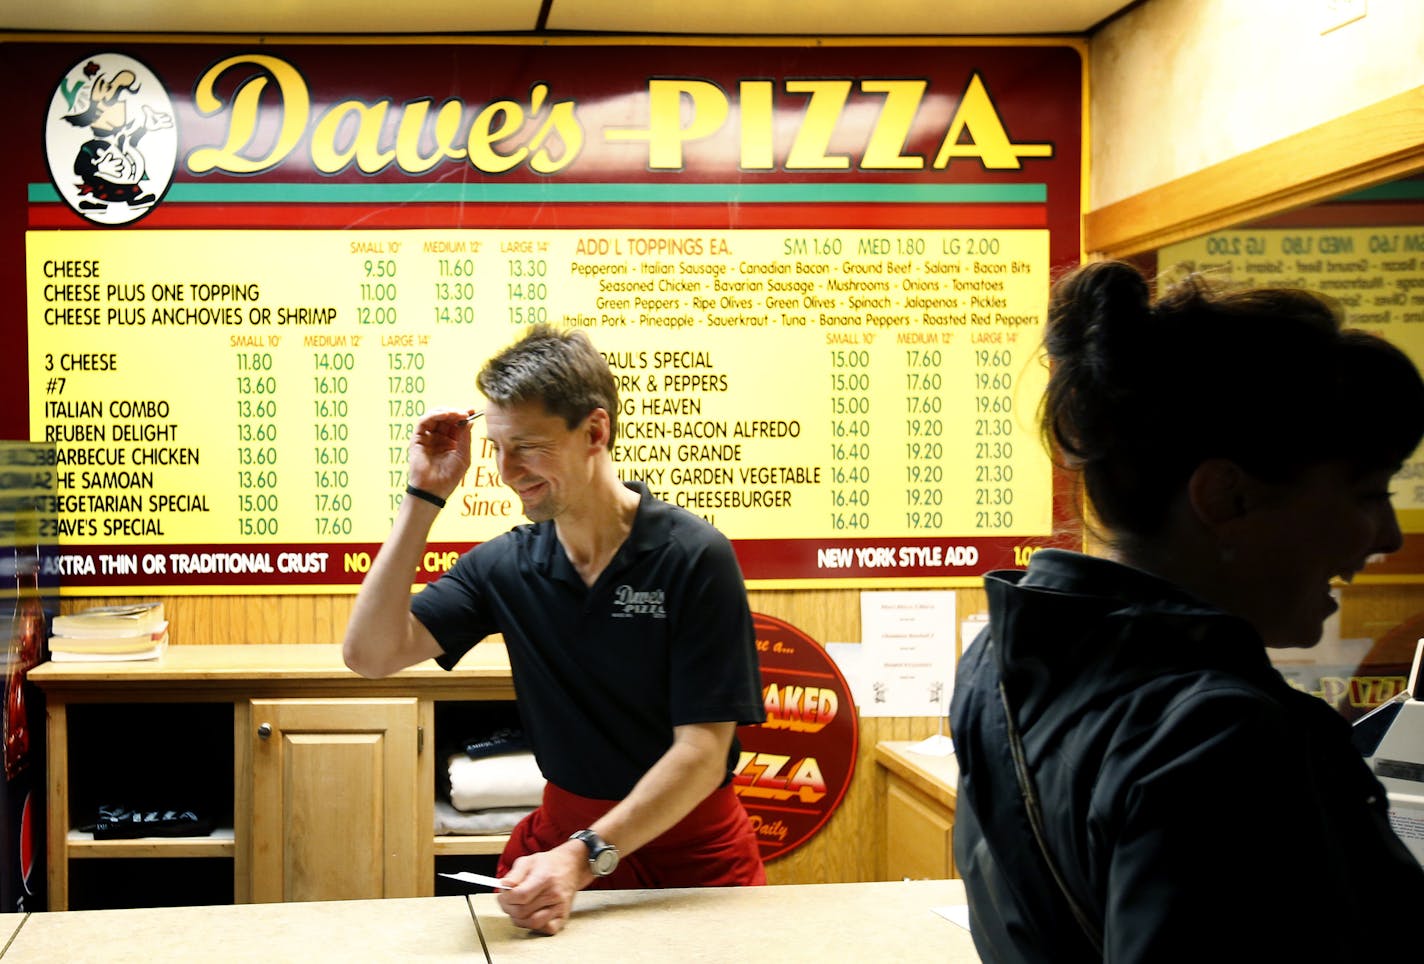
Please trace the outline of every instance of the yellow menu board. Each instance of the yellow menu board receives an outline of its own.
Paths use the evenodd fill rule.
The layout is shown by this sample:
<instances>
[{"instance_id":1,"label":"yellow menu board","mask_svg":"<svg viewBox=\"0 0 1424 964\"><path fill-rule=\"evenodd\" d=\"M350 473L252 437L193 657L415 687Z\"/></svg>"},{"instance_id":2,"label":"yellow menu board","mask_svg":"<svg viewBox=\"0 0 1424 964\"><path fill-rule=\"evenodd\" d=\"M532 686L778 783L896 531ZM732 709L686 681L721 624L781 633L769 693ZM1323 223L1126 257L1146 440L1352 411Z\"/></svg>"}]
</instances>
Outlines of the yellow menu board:
<instances>
[{"instance_id":1,"label":"yellow menu board","mask_svg":"<svg viewBox=\"0 0 1424 964\"><path fill-rule=\"evenodd\" d=\"M1052 469L1033 424L1046 373L1037 355L1048 290L1049 240L1047 230L417 230L27 232L32 438L55 443L64 540L105 547L87 556L98 569L143 570L152 583L222 570L300 576L320 586L355 585L403 499L407 445L415 420L430 409L480 407L473 378L484 361L536 321L584 329L612 367L622 390L614 457L620 474L709 519L734 541L813 540L819 569L854 563L888 575L947 576L983 564L973 540L1038 538L1052 534ZM445 569L457 551L523 522L518 501L500 482L476 425L475 462L431 536L446 548L426 568Z\"/></svg>"}]
</instances>

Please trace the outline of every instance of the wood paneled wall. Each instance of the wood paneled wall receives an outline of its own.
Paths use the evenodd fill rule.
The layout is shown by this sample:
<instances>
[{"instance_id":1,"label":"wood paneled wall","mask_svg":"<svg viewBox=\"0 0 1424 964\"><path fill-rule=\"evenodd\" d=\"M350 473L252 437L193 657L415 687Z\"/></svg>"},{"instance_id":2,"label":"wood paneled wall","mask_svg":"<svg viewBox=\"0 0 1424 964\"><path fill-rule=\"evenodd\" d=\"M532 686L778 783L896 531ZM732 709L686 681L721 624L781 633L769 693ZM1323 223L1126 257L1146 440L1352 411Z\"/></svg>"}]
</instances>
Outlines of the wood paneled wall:
<instances>
[{"instance_id":1,"label":"wood paneled wall","mask_svg":"<svg viewBox=\"0 0 1424 964\"><path fill-rule=\"evenodd\" d=\"M859 722L859 741L855 775L836 813L809 842L767 865L768 882L776 884L865 881L883 879L885 774L878 772L873 757L875 744L882 740L917 740L939 732L941 723L936 717L862 717ZM753 611L780 618L820 642L861 640L859 592L852 590L813 590L785 592L754 591L748 594ZM956 590L956 619L985 609L985 595L982 589Z\"/></svg>"}]
</instances>

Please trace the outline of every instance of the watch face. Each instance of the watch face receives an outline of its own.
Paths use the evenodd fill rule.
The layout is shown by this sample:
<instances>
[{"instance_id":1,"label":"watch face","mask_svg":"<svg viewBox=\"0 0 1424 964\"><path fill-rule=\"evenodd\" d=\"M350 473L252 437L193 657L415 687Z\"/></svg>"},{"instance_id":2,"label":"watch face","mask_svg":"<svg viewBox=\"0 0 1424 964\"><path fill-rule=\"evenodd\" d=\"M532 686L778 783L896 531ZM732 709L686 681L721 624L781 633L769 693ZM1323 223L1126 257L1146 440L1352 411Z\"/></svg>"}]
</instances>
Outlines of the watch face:
<instances>
[{"instance_id":1,"label":"watch face","mask_svg":"<svg viewBox=\"0 0 1424 964\"><path fill-rule=\"evenodd\" d=\"M616 849L609 847L598 852L592 859L594 873L599 876L605 876L613 872L617 865L619 857Z\"/></svg>"}]
</instances>

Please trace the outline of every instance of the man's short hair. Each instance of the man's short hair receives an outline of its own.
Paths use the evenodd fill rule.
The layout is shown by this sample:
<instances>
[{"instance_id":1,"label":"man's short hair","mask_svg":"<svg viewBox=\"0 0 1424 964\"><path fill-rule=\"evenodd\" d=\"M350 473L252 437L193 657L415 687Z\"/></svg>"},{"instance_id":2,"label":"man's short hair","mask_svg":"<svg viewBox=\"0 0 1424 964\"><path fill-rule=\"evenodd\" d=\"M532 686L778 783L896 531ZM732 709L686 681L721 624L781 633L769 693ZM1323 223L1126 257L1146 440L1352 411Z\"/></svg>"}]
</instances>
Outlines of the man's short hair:
<instances>
[{"instance_id":1,"label":"man's short hair","mask_svg":"<svg viewBox=\"0 0 1424 964\"><path fill-rule=\"evenodd\" d=\"M508 405L538 400L543 403L548 412L562 418L571 430L597 408L603 408L609 415L609 448L616 438L619 401L616 381L607 362L583 332L576 329L563 330L541 323L533 326L517 341L487 361L477 377L477 387L493 404Z\"/></svg>"}]
</instances>

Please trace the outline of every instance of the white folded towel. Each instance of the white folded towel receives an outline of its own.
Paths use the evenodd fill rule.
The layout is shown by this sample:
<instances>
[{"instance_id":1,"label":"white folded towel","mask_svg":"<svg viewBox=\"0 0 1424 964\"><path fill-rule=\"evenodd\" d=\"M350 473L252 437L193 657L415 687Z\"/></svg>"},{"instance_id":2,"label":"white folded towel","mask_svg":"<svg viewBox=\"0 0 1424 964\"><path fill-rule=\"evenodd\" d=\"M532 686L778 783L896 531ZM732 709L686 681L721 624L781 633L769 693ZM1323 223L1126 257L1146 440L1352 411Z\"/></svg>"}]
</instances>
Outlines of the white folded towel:
<instances>
[{"instance_id":1,"label":"white folded towel","mask_svg":"<svg viewBox=\"0 0 1424 964\"><path fill-rule=\"evenodd\" d=\"M434 832L438 835L491 835L507 833L513 830L519 821L532 812L533 808L524 807L510 808L498 808L467 813L457 810L447 802L437 799L435 803Z\"/></svg>"},{"instance_id":2,"label":"white folded towel","mask_svg":"<svg viewBox=\"0 0 1424 964\"><path fill-rule=\"evenodd\" d=\"M448 762L452 804L457 810L468 811L518 807L537 807L541 802L546 781L531 753L508 754L472 759L462 753L450 755Z\"/></svg>"}]
</instances>

